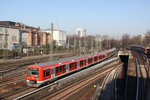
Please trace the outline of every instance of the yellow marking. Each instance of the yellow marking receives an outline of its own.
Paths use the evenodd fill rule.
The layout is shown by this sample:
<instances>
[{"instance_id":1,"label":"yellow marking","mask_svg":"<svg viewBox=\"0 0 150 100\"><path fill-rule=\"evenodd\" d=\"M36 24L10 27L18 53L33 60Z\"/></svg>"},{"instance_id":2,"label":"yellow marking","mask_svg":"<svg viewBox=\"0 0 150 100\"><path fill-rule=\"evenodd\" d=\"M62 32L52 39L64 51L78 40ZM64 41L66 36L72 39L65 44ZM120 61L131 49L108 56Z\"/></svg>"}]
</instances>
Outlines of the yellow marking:
<instances>
[{"instance_id":1,"label":"yellow marking","mask_svg":"<svg viewBox=\"0 0 150 100\"><path fill-rule=\"evenodd\" d=\"M96 88L96 85L94 85L94 88Z\"/></svg>"}]
</instances>

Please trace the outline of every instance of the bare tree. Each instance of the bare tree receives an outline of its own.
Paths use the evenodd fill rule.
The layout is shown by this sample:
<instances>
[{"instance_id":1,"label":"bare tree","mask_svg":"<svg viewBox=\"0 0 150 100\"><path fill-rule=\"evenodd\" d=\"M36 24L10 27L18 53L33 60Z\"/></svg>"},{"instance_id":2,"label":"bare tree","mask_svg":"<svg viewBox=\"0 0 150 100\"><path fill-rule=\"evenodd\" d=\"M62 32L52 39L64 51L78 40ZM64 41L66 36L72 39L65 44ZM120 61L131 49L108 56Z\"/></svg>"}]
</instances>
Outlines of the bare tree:
<instances>
[{"instance_id":1,"label":"bare tree","mask_svg":"<svg viewBox=\"0 0 150 100\"><path fill-rule=\"evenodd\" d=\"M127 48L130 44L130 38L129 34L124 34L122 37L122 48Z\"/></svg>"}]
</instances>

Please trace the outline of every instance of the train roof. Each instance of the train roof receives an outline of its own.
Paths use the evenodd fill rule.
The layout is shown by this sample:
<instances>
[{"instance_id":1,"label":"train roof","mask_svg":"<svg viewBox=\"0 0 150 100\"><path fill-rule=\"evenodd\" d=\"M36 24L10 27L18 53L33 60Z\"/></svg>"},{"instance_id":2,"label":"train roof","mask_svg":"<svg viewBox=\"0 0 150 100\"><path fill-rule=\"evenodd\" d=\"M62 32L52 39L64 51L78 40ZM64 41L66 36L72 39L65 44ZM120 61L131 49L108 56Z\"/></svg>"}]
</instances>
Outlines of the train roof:
<instances>
[{"instance_id":1,"label":"train roof","mask_svg":"<svg viewBox=\"0 0 150 100\"><path fill-rule=\"evenodd\" d=\"M59 60L48 62L36 64L37 66L41 66L41 67L50 65L60 63L67 61L78 59L83 58L81 57L93 56L97 54L106 53L106 52L114 50L114 47L113 49L105 50L107 51L102 51L98 53L94 53L81 56L73 57Z\"/></svg>"},{"instance_id":2,"label":"train roof","mask_svg":"<svg viewBox=\"0 0 150 100\"><path fill-rule=\"evenodd\" d=\"M145 48L147 46L141 45L130 45L130 47L140 47Z\"/></svg>"}]
</instances>

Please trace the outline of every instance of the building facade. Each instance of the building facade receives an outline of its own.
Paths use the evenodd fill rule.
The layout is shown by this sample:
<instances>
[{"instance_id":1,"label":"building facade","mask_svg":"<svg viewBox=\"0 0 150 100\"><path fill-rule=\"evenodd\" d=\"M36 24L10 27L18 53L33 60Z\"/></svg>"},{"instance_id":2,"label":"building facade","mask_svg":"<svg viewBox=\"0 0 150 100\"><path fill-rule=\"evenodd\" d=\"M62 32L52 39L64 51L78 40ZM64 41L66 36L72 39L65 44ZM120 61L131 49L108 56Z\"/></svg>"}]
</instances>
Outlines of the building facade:
<instances>
[{"instance_id":1,"label":"building facade","mask_svg":"<svg viewBox=\"0 0 150 100\"><path fill-rule=\"evenodd\" d=\"M76 35L80 37L83 37L84 36L83 31L83 29L81 28L76 28Z\"/></svg>"},{"instance_id":2,"label":"building facade","mask_svg":"<svg viewBox=\"0 0 150 100\"><path fill-rule=\"evenodd\" d=\"M8 49L12 49L13 46L18 46L19 44L20 38L19 40L20 35L20 31L17 27L13 26L16 24L12 22L3 22L1 23L0 21L0 49L5 49L3 48Z\"/></svg>"},{"instance_id":3,"label":"building facade","mask_svg":"<svg viewBox=\"0 0 150 100\"><path fill-rule=\"evenodd\" d=\"M57 45L60 46L65 46L66 44L66 37L67 39L66 32L65 31L57 30L53 30L53 40L55 40ZM44 29L41 31L49 33L50 34L51 34L51 30L49 29Z\"/></svg>"},{"instance_id":4,"label":"building facade","mask_svg":"<svg viewBox=\"0 0 150 100\"><path fill-rule=\"evenodd\" d=\"M0 49L13 49L14 46L17 46L17 48L20 44L23 47L33 47L46 45L50 43L50 34L45 32L42 32L39 27L37 28L25 25L24 24L10 21L0 21Z\"/></svg>"}]
</instances>

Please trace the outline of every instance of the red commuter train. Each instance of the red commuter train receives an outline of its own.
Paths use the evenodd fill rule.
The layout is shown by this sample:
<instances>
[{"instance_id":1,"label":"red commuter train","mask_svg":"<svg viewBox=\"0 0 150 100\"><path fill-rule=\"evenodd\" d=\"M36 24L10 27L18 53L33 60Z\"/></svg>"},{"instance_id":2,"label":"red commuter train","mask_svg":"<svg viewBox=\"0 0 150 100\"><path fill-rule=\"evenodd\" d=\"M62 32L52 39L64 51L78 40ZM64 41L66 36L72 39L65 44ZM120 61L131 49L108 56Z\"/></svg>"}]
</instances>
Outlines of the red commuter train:
<instances>
[{"instance_id":1,"label":"red commuter train","mask_svg":"<svg viewBox=\"0 0 150 100\"><path fill-rule=\"evenodd\" d=\"M89 54L82 56L77 57L73 57L65 59L50 62L35 64L37 65L31 65L27 67L26 81L28 86L33 87L38 87L42 85L43 84L54 81L55 80L60 77L61 77L65 75L81 69L104 60L104 59L108 58L114 54L116 50L116 48L113 48L111 49L97 53Z\"/></svg>"},{"instance_id":2,"label":"red commuter train","mask_svg":"<svg viewBox=\"0 0 150 100\"><path fill-rule=\"evenodd\" d=\"M132 50L136 50L142 52L148 56L149 58L150 54L150 47L146 47L142 45L131 45L130 48Z\"/></svg>"}]
</instances>

